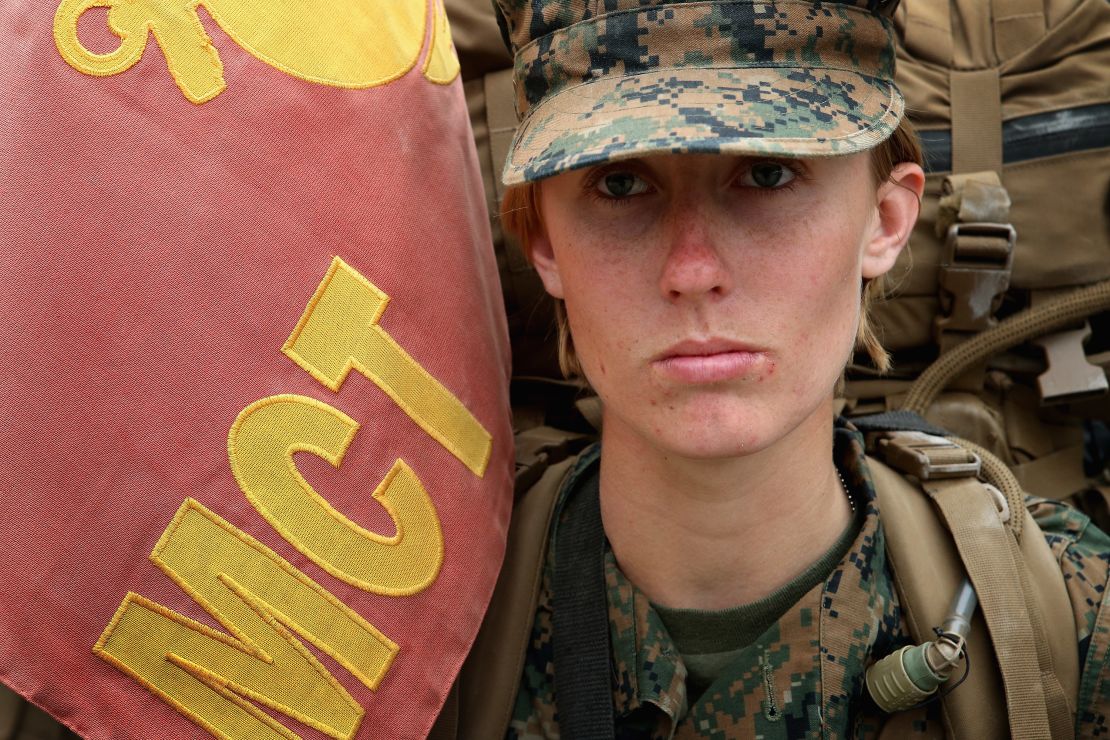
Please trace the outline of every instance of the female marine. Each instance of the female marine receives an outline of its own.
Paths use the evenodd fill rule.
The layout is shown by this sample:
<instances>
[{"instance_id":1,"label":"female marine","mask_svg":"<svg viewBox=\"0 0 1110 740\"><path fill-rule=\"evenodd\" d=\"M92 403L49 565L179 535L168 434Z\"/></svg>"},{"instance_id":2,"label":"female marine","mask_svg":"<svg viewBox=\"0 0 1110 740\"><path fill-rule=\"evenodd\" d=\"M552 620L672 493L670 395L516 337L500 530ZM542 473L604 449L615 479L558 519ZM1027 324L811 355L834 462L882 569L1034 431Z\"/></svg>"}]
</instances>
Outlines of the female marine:
<instances>
[{"instance_id":1,"label":"female marine","mask_svg":"<svg viewBox=\"0 0 1110 740\"><path fill-rule=\"evenodd\" d=\"M866 351L882 369L887 359L867 322L867 303L909 238L924 186L920 155L893 78L892 3L879 0L805 1L498 0L503 30L515 54L517 107L523 118L505 167L504 225L520 237L548 292L558 300L563 364L584 376L603 402L601 443L582 453L561 482L543 553L529 635L506 731L509 737L870 737L881 733L944 736L937 704L892 718L866 700L864 669L909 640L884 552L883 530L858 431L834 416L834 389L855 349ZM1101 580L1069 586L1084 640L1107 573L1091 566ZM1067 544L1064 570L1092 565L1107 539L1093 530ZM1108 711L1094 699L1078 711L1093 716ZM595 606L577 597L593 588L601 594ZM602 648L586 645L601 623Z\"/></svg>"}]
</instances>

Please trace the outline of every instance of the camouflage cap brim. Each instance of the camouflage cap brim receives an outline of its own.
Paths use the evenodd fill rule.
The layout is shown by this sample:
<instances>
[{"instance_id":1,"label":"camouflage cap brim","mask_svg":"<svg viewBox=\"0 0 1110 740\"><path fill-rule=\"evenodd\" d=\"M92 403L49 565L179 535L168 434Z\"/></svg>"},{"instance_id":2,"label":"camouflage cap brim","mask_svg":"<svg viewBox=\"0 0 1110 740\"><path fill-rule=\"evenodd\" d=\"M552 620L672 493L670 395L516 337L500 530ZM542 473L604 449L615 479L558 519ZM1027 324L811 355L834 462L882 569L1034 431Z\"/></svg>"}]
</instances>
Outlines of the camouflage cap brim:
<instances>
[{"instance_id":1,"label":"camouflage cap brim","mask_svg":"<svg viewBox=\"0 0 1110 740\"><path fill-rule=\"evenodd\" d=\"M771 154L788 157L810 157L848 154L872 148L890 136L902 118L904 102L893 83L839 70L749 69L736 70L704 69L670 70L594 81L565 90L538 105L517 132L502 175L506 185L542 179L568 170L657 153Z\"/></svg>"},{"instance_id":2,"label":"camouflage cap brim","mask_svg":"<svg viewBox=\"0 0 1110 740\"><path fill-rule=\"evenodd\" d=\"M849 2L720 0L627 7L555 28L518 49L516 56L517 109L524 119L515 138L502 176L507 185L536 180L575 168L651 153L678 152L765 154L794 157L839 155L866 150L889 137L902 117L904 102L894 83L894 48L891 21Z\"/></svg>"}]
</instances>

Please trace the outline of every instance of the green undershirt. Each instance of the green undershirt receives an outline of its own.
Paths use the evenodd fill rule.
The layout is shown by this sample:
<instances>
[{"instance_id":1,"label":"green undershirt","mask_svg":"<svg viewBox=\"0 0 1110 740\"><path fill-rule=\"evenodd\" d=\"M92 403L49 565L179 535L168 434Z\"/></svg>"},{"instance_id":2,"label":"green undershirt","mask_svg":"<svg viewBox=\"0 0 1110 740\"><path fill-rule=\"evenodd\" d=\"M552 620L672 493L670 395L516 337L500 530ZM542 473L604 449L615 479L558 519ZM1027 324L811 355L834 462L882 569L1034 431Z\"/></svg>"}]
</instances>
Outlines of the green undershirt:
<instances>
[{"instance_id":1,"label":"green undershirt","mask_svg":"<svg viewBox=\"0 0 1110 740\"><path fill-rule=\"evenodd\" d=\"M723 675L732 659L761 635L808 592L824 580L846 554L856 537L863 520L863 512L859 511L832 547L790 582L768 595L752 603L716 611L665 607L651 604L662 620L687 669L687 704L693 704L717 678Z\"/></svg>"}]
</instances>

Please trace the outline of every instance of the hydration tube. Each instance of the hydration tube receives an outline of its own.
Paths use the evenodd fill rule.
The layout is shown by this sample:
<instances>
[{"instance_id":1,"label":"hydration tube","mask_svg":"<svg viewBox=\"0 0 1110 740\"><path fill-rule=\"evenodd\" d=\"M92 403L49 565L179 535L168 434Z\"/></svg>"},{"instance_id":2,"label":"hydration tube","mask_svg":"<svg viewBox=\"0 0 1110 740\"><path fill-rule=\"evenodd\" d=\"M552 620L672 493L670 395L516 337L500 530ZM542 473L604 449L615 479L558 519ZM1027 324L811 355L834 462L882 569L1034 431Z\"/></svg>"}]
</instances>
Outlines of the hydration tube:
<instances>
[{"instance_id":1,"label":"hydration tube","mask_svg":"<svg viewBox=\"0 0 1110 740\"><path fill-rule=\"evenodd\" d=\"M871 697L882 710L889 713L910 709L929 699L948 678L965 654L966 639L970 631L970 622L978 603L977 596L969 580L965 576L954 598L948 616L936 631L938 639L915 646L906 646L874 664L866 672L866 684Z\"/></svg>"}]
</instances>

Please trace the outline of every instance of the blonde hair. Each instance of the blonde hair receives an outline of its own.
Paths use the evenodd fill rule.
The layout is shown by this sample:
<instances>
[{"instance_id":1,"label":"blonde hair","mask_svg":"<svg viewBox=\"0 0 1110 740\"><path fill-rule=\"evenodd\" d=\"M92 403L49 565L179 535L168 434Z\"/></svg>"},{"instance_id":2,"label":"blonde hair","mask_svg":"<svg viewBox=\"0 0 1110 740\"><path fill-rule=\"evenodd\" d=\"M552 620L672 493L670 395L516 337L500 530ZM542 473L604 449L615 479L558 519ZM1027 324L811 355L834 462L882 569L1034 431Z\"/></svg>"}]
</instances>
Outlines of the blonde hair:
<instances>
[{"instance_id":1,"label":"blonde hair","mask_svg":"<svg viewBox=\"0 0 1110 740\"><path fill-rule=\"evenodd\" d=\"M500 216L503 229L518 239L527 257L531 261L532 241L544 228L539 202L539 189L537 181L508 187L502 203ZM922 149L914 127L907 118L903 118L894 133L871 151L871 170L876 187L889 178L892 171L897 164L909 162L921 165L923 161ZM885 296L886 288L885 276L864 281L861 293L861 312L854 350L865 352L881 374L890 369L890 356L883 347L875 329L871 313L873 305ZM567 378L583 375L576 356L563 299L555 299L555 315L558 338L558 357L561 370Z\"/></svg>"}]
</instances>

